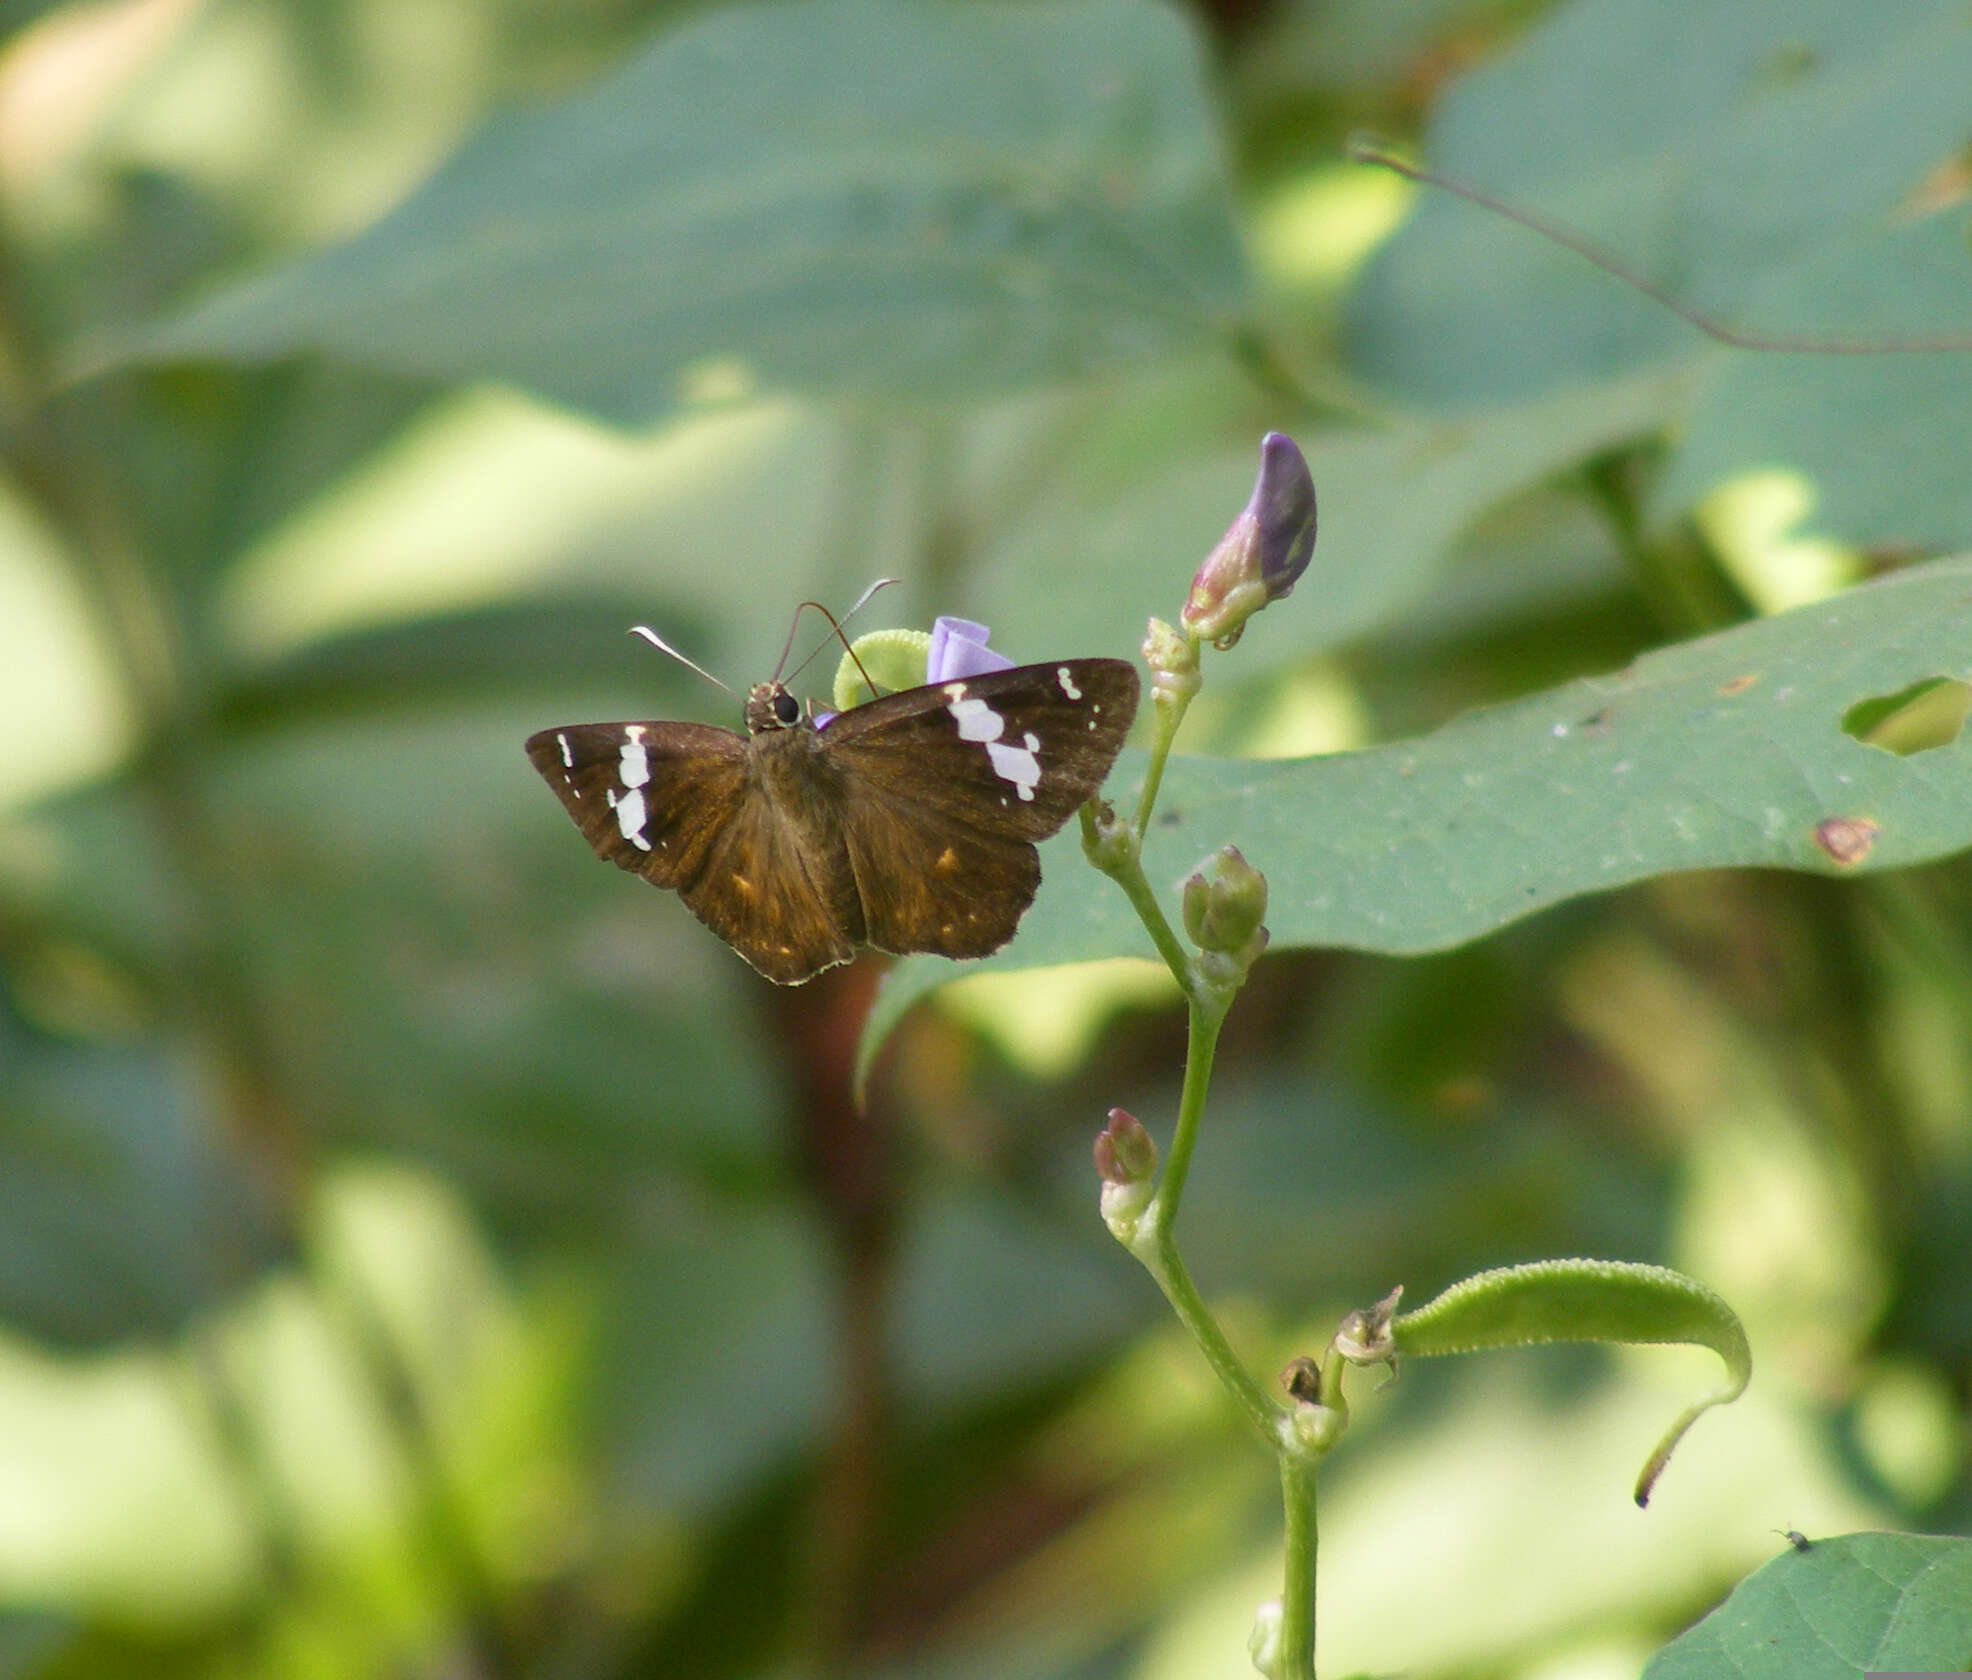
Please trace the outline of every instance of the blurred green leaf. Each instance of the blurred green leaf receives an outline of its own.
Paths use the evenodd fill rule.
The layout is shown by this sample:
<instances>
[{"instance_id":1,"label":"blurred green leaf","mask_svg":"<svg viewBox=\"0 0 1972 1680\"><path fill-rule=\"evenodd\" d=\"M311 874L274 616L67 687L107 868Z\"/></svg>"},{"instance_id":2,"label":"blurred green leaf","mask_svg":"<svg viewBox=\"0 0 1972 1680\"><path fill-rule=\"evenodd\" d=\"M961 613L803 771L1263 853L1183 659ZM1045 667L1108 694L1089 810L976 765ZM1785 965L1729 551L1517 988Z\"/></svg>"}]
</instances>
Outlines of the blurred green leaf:
<instances>
[{"instance_id":1,"label":"blurred green leaf","mask_svg":"<svg viewBox=\"0 0 1972 1680\"><path fill-rule=\"evenodd\" d=\"M1085 1218L1060 1228L985 1192L932 1198L923 1206L903 1248L892 1354L901 1380L919 1400L940 1405L999 1398L1103 1352L1150 1320L1157 1301L1128 1268L1117 1266L1114 1248L1095 1217L1092 1187Z\"/></svg>"},{"instance_id":2,"label":"blurred green leaf","mask_svg":"<svg viewBox=\"0 0 1972 1680\"><path fill-rule=\"evenodd\" d=\"M1864 1533L1814 1541L1808 1551L1786 1550L1736 1588L1723 1605L1651 1659L1642 1680L1851 1680L1865 1669L1872 1672L1963 1671L1972 1663L1972 1541L1951 1537Z\"/></svg>"},{"instance_id":3,"label":"blurred green leaf","mask_svg":"<svg viewBox=\"0 0 1972 1680\"><path fill-rule=\"evenodd\" d=\"M768 1469L811 1447L825 1425L835 1374L828 1283L831 1265L820 1229L793 1200L750 1209L689 1202L653 1210L648 1230L626 1232L614 1251L621 1268L606 1345L600 1410L625 1498L688 1514L721 1507Z\"/></svg>"},{"instance_id":4,"label":"blurred green leaf","mask_svg":"<svg viewBox=\"0 0 1972 1680\"><path fill-rule=\"evenodd\" d=\"M1203 1289L1266 1291L1287 1310L1304 1314L1314 1300L1368 1300L1402 1277L1446 1276L1478 1254L1652 1252L1659 1243L1666 1189L1660 1168L1637 1150L1618 1150L1606 1138L1586 1136L1579 1114L1541 1113L1523 1092L1502 1097L1481 1124L1412 1113L1372 1100L1331 1075L1298 1078L1274 1070L1216 1078L1211 1107L1211 1148L1199 1154L1185 1205L1185 1253ZM1138 1113L1168 1112L1172 1094L1124 1091L1120 1099ZM1091 1196L1085 1149L1069 1162L1067 1195ZM1404 1045L1419 1059L1428 1052L1411 1038Z\"/></svg>"},{"instance_id":5,"label":"blurred green leaf","mask_svg":"<svg viewBox=\"0 0 1972 1680\"><path fill-rule=\"evenodd\" d=\"M1269 876L1272 943L1415 952L1449 948L1559 901L1680 869L1765 866L1841 874L1906 865L1972 846L1972 747L1964 740L1904 759L1851 739L1841 721L1855 703L1937 675L1963 674L1972 633L1972 560L1923 565L1825 602L1645 655L1626 670L1469 715L1417 740L1321 758L1268 762L1174 759L1144 853L1152 883L1173 886L1210 850L1230 841ZM1016 968L1148 952L1147 939L1123 898L1086 870L1073 833L1048 843L1041 896L1012 946L988 964ZM912 999L960 971L939 959L911 958L890 975L866 1033L866 1055ZM1125 755L1111 795L1128 793L1142 759Z\"/></svg>"},{"instance_id":6,"label":"blurred green leaf","mask_svg":"<svg viewBox=\"0 0 1972 1680\"><path fill-rule=\"evenodd\" d=\"M1432 165L1582 232L1689 305L1751 332L1843 338L1972 333L1972 261L1956 210L1926 203L1927 184L1964 143L1964 88L1972 78L1972 30L1951 0L1860 13L1840 0L1690 7L1667 0L1588 0L1557 11L1514 51L1464 79L1440 103L1425 152ZM1607 379L1668 359L1704 367L1710 379L1654 504L1660 518L1680 512L1722 476L1750 465L1796 465L1823 485L1826 522L1852 541L1972 542L1972 515L1956 446L1969 421L1965 357L1720 354L1666 310L1525 228L1444 194L1426 193L1409 225L1372 260L1351 305L1349 352L1364 375L1425 401L1459 409Z\"/></svg>"},{"instance_id":7,"label":"blurred green leaf","mask_svg":"<svg viewBox=\"0 0 1972 1680\"><path fill-rule=\"evenodd\" d=\"M107 468L76 488L116 506L158 574L178 589L187 603L183 617L188 633L219 638L207 615L213 576L386 444L431 398L423 386L353 368L306 362L275 368L170 367L134 369L132 377L93 381L70 388L59 397L61 427L75 439L85 439Z\"/></svg>"},{"instance_id":8,"label":"blurred green leaf","mask_svg":"<svg viewBox=\"0 0 1972 1680\"><path fill-rule=\"evenodd\" d=\"M64 0L0 0L0 36L10 35L23 29L43 15L56 9Z\"/></svg>"},{"instance_id":9,"label":"blurred green leaf","mask_svg":"<svg viewBox=\"0 0 1972 1680\"><path fill-rule=\"evenodd\" d=\"M508 1233L580 1235L597 1214L701 1173L721 1182L759 1182L781 1172L772 1067L748 1052L747 971L673 902L596 863L527 764L519 743L544 717L510 703L315 721L223 744L199 784L217 840L202 850L203 890L226 903L237 933L231 949L291 1100L316 1137L442 1162ZM36 890L16 883L34 917L139 976L163 973L180 890L156 874L157 853L127 788L114 786L49 809L38 822L60 865Z\"/></svg>"},{"instance_id":10,"label":"blurred green leaf","mask_svg":"<svg viewBox=\"0 0 1972 1680\"><path fill-rule=\"evenodd\" d=\"M191 1315L220 1302L288 1252L276 1219L225 1138L214 1135L181 1071L158 1049L60 1042L32 1032L16 1019L0 1016L0 1322L64 1347L171 1337Z\"/></svg>"},{"instance_id":11,"label":"blurred green leaf","mask_svg":"<svg viewBox=\"0 0 1972 1680\"><path fill-rule=\"evenodd\" d=\"M723 10L669 32L613 76L563 102L498 120L395 213L352 241L232 289L142 339L142 355L258 360L314 351L420 378L497 377L620 420L650 418L682 398L770 385L830 394L971 395L1055 380L1213 337L1246 283L1197 43L1175 12L1140 0L1092 0L1008 10L870 0L792 0Z\"/></svg>"}]
</instances>

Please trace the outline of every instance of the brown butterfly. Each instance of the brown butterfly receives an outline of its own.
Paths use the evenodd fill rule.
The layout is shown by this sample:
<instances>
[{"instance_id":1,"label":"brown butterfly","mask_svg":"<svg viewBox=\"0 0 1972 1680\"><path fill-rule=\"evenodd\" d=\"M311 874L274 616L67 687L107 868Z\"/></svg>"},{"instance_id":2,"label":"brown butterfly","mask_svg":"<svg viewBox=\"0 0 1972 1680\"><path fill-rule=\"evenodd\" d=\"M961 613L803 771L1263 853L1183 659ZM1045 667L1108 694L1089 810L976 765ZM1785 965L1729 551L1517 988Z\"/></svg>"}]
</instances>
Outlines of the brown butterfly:
<instances>
[{"instance_id":1,"label":"brown butterfly","mask_svg":"<svg viewBox=\"0 0 1972 1680\"><path fill-rule=\"evenodd\" d=\"M596 723L545 729L527 740L527 753L599 856L677 893L695 915L773 982L793 985L850 958L858 945L963 958L987 955L1007 942L1033 899L1041 873L1034 843L1055 833L1101 787L1135 714L1140 684L1131 664L1101 658L1028 665L893 692L815 724L778 680L754 686L744 705L746 735L690 722Z\"/></svg>"}]
</instances>

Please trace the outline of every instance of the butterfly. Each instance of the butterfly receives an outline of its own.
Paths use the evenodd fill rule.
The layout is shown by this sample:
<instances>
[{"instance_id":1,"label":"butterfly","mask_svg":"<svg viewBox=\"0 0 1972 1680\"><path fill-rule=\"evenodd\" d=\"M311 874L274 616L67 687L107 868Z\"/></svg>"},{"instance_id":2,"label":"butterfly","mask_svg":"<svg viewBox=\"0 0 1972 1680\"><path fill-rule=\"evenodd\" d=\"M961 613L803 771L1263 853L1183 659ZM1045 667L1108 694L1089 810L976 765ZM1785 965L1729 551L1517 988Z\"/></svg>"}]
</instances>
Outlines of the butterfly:
<instances>
[{"instance_id":1,"label":"butterfly","mask_svg":"<svg viewBox=\"0 0 1972 1680\"><path fill-rule=\"evenodd\" d=\"M1101 787L1134 717L1140 688L1134 667L1121 660L1092 658L1014 667L894 692L815 723L779 680L754 685L744 704L745 734L692 722L590 723L546 729L529 738L525 750L598 856L678 894L693 913L769 980L794 985L853 957L857 946L967 958L989 954L1009 941L1039 886L1040 866L1034 843L1053 834Z\"/></svg>"}]
</instances>

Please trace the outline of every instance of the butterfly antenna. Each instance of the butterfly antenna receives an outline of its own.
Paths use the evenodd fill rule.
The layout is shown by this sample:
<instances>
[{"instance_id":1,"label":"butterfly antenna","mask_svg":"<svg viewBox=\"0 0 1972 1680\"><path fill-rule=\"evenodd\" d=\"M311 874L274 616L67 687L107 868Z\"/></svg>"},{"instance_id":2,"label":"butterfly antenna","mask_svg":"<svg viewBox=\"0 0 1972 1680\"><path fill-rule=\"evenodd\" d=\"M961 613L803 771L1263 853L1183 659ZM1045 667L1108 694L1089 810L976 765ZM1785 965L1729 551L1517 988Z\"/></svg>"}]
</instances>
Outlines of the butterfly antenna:
<instances>
[{"instance_id":1,"label":"butterfly antenna","mask_svg":"<svg viewBox=\"0 0 1972 1680\"><path fill-rule=\"evenodd\" d=\"M839 620L820 602L806 600L797 607L780 663L785 664L797 630L800 612L808 607L818 611L829 623L836 639L841 642L873 696L877 690L844 632L844 627L882 589L901 581L893 578L879 578L873 582ZM791 682L828 644L826 639L787 675Z\"/></svg>"},{"instance_id":2,"label":"butterfly antenna","mask_svg":"<svg viewBox=\"0 0 1972 1680\"><path fill-rule=\"evenodd\" d=\"M1714 340L1741 349L1778 353L1860 355L1962 352L1972 350L1972 334L1866 336L1767 334L1744 329L1688 304L1666 288L1638 273L1620 258L1575 229L1508 202L1458 178L1429 170L1406 158L1373 136L1355 135L1346 146L1351 161L1381 167L1418 184L1441 189L1526 228L1611 275Z\"/></svg>"},{"instance_id":3,"label":"butterfly antenna","mask_svg":"<svg viewBox=\"0 0 1972 1680\"><path fill-rule=\"evenodd\" d=\"M647 626L638 625L630 628L629 634L641 637L662 652L730 695L734 692L728 685L667 643Z\"/></svg>"}]
</instances>

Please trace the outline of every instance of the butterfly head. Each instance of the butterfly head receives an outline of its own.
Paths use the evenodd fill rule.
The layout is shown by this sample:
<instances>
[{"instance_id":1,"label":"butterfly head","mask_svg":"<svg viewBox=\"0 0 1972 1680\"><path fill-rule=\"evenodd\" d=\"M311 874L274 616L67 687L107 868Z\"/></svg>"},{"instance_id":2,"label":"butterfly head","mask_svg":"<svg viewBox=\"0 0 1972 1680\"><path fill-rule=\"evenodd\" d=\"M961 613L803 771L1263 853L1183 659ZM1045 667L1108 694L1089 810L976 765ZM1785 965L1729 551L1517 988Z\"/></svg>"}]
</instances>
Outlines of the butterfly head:
<instances>
[{"instance_id":1,"label":"butterfly head","mask_svg":"<svg viewBox=\"0 0 1972 1680\"><path fill-rule=\"evenodd\" d=\"M744 721L749 735L792 728L803 718L801 706L782 683L774 681L754 685L750 690L744 708Z\"/></svg>"}]
</instances>

